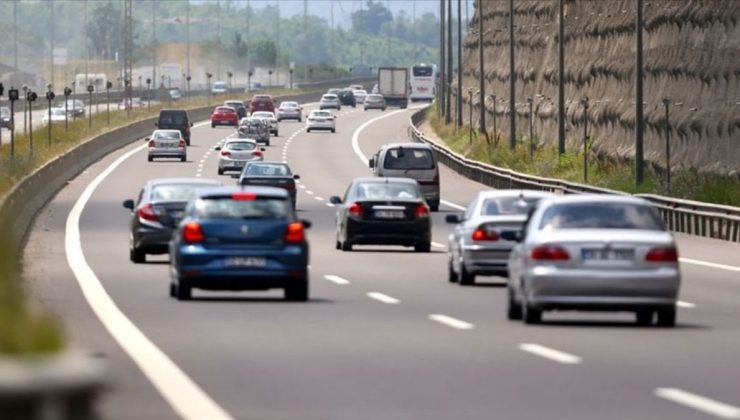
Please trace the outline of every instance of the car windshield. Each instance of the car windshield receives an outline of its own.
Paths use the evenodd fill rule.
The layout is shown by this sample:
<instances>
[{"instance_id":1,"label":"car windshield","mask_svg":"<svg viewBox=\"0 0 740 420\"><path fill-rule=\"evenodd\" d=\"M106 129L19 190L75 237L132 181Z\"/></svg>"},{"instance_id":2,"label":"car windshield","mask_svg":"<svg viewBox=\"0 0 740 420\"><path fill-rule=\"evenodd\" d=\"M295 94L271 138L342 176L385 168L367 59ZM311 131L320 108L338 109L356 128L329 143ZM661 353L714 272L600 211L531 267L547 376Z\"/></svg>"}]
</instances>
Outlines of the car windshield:
<instances>
[{"instance_id":1,"label":"car windshield","mask_svg":"<svg viewBox=\"0 0 740 420\"><path fill-rule=\"evenodd\" d=\"M188 201L196 196L197 189L210 186L203 184L163 184L161 185L156 185L152 190L150 196L151 201Z\"/></svg>"},{"instance_id":2,"label":"car windshield","mask_svg":"<svg viewBox=\"0 0 740 420\"><path fill-rule=\"evenodd\" d=\"M255 142L239 141L227 143L225 148L234 151L247 151L254 150L257 146Z\"/></svg>"},{"instance_id":3,"label":"car windshield","mask_svg":"<svg viewBox=\"0 0 740 420\"><path fill-rule=\"evenodd\" d=\"M375 182L359 183L356 188L356 195L358 199L381 200L404 199L417 199L421 197L420 190L416 185L409 183Z\"/></svg>"},{"instance_id":4,"label":"car windshield","mask_svg":"<svg viewBox=\"0 0 740 420\"><path fill-rule=\"evenodd\" d=\"M229 107L235 108L244 107L246 106L240 102L227 102L225 105Z\"/></svg>"},{"instance_id":5,"label":"car windshield","mask_svg":"<svg viewBox=\"0 0 740 420\"><path fill-rule=\"evenodd\" d=\"M182 125L186 124L186 114L183 112L179 112L175 113L161 113L159 121L160 126L163 125L170 125L174 124L178 125Z\"/></svg>"},{"instance_id":6,"label":"car windshield","mask_svg":"<svg viewBox=\"0 0 740 420\"><path fill-rule=\"evenodd\" d=\"M599 203L578 203L556 204L548 208L543 215L540 225L540 230L573 229L616 229L665 230L664 225L655 212L650 206L632 203L603 202Z\"/></svg>"},{"instance_id":7,"label":"car windshield","mask_svg":"<svg viewBox=\"0 0 740 420\"><path fill-rule=\"evenodd\" d=\"M63 109L56 108L51 110L51 114L54 115L58 116L60 115L64 115L65 113L64 109ZM4 113L1 115L5 116L6 114ZM9 116L9 112L7 115Z\"/></svg>"},{"instance_id":8,"label":"car windshield","mask_svg":"<svg viewBox=\"0 0 740 420\"><path fill-rule=\"evenodd\" d=\"M154 139L171 140L181 139L180 138L180 132L178 131L163 131L165 132L159 131L161 132L155 132L154 137Z\"/></svg>"},{"instance_id":9,"label":"car windshield","mask_svg":"<svg viewBox=\"0 0 740 420\"><path fill-rule=\"evenodd\" d=\"M248 200L235 200L230 197L223 197L219 198L204 198L197 200L194 204L194 210L195 216L201 219L286 219L289 215L290 210L287 200L280 198L259 198Z\"/></svg>"},{"instance_id":10,"label":"car windshield","mask_svg":"<svg viewBox=\"0 0 740 420\"><path fill-rule=\"evenodd\" d=\"M214 83L213 87L217 89L225 89L226 87L226 83L221 82L218 82Z\"/></svg>"},{"instance_id":11,"label":"car windshield","mask_svg":"<svg viewBox=\"0 0 740 420\"><path fill-rule=\"evenodd\" d=\"M291 172L287 165L279 164L265 164L262 163L258 164L249 164L246 169L246 175L257 176L290 176Z\"/></svg>"},{"instance_id":12,"label":"car windshield","mask_svg":"<svg viewBox=\"0 0 740 420\"><path fill-rule=\"evenodd\" d=\"M335 95L324 95L322 99L325 100L336 100L337 98L337 96Z\"/></svg>"},{"instance_id":13,"label":"car windshield","mask_svg":"<svg viewBox=\"0 0 740 420\"><path fill-rule=\"evenodd\" d=\"M411 170L425 170L434 169L434 161L431 151L424 149L403 148L399 147L388 150L384 160L384 169Z\"/></svg>"},{"instance_id":14,"label":"car windshield","mask_svg":"<svg viewBox=\"0 0 740 420\"><path fill-rule=\"evenodd\" d=\"M413 76L418 77L429 77L433 75L433 67L431 66L414 66L412 70Z\"/></svg>"},{"instance_id":15,"label":"car windshield","mask_svg":"<svg viewBox=\"0 0 740 420\"><path fill-rule=\"evenodd\" d=\"M499 197L497 198L490 198L483 201L481 209L481 215L487 216L494 215L515 215L526 214L541 198L525 197Z\"/></svg>"},{"instance_id":16,"label":"car windshield","mask_svg":"<svg viewBox=\"0 0 740 420\"><path fill-rule=\"evenodd\" d=\"M329 89L327 93L331 94L335 94L341 92L341 89L335 88L331 88L333 89Z\"/></svg>"}]
</instances>

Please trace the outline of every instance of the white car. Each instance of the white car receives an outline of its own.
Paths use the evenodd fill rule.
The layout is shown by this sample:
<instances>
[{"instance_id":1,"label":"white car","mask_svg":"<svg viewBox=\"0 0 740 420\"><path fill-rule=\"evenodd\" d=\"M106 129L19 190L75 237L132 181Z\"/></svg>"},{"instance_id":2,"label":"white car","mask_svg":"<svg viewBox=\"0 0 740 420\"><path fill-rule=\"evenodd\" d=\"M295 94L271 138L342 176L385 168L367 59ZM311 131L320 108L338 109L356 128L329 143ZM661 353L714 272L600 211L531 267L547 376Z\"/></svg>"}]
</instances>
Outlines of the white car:
<instances>
[{"instance_id":1,"label":"white car","mask_svg":"<svg viewBox=\"0 0 740 420\"><path fill-rule=\"evenodd\" d=\"M333 133L336 132L335 119L337 118L331 112L327 111L319 110L315 110L310 113L307 119L307 127L306 131L310 132L313 130L329 130Z\"/></svg>"},{"instance_id":2,"label":"white car","mask_svg":"<svg viewBox=\"0 0 740 420\"><path fill-rule=\"evenodd\" d=\"M225 142L223 146L214 147L216 151L220 151L218 163L218 174L222 175L227 171L234 171L241 172L247 162L256 161L261 161L265 158L263 156L264 148L259 148L256 140L246 139L230 139Z\"/></svg>"},{"instance_id":3,"label":"white car","mask_svg":"<svg viewBox=\"0 0 740 420\"><path fill-rule=\"evenodd\" d=\"M367 95L367 91L365 90L354 90L353 93L354 96L357 104L363 104Z\"/></svg>"},{"instance_id":4,"label":"white car","mask_svg":"<svg viewBox=\"0 0 740 420\"><path fill-rule=\"evenodd\" d=\"M213 83L212 87L211 92L213 95L217 95L226 94L228 91L228 86L226 82L221 81L217 81Z\"/></svg>"},{"instance_id":5,"label":"white car","mask_svg":"<svg viewBox=\"0 0 740 420\"><path fill-rule=\"evenodd\" d=\"M251 114L250 117L255 118L260 118L268 121L270 125L270 131L273 135L278 136L279 128L278 124L278 120L273 112L265 111L256 111Z\"/></svg>"},{"instance_id":6,"label":"white car","mask_svg":"<svg viewBox=\"0 0 740 420\"><path fill-rule=\"evenodd\" d=\"M51 120L53 123L58 122L65 122L65 112L64 108L51 108ZM42 124L46 126L49 122L49 115L48 110L42 115Z\"/></svg>"},{"instance_id":7,"label":"white car","mask_svg":"<svg viewBox=\"0 0 740 420\"><path fill-rule=\"evenodd\" d=\"M187 145L179 130L162 130L155 130L150 137L146 139L148 142L148 161L150 162L157 158L177 158L186 163L187 157Z\"/></svg>"},{"instance_id":8,"label":"white car","mask_svg":"<svg viewBox=\"0 0 740 420\"><path fill-rule=\"evenodd\" d=\"M339 110L341 109L341 104L339 98L336 94L325 94L320 98L319 106L320 110L331 108Z\"/></svg>"}]
</instances>

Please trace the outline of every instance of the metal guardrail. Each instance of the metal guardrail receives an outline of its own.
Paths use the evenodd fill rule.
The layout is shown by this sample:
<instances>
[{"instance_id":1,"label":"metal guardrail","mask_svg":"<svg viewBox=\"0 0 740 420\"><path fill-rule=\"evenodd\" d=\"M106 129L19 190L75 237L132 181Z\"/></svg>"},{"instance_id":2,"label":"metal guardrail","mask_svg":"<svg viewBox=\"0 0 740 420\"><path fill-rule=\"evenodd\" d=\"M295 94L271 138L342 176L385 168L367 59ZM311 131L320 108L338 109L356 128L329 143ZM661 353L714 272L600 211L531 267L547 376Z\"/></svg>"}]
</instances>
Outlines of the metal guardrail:
<instances>
[{"instance_id":1,"label":"metal guardrail","mask_svg":"<svg viewBox=\"0 0 740 420\"><path fill-rule=\"evenodd\" d=\"M550 178L539 177L520 173L469 159L425 137L418 127L419 123L424 120L427 108L423 108L410 116L410 135L414 141L426 143L433 148L437 160L464 176L470 179L497 189L531 189L549 191L564 194L591 193L628 195L623 192ZM740 208L730 206L718 205L651 194L637 194L637 196L650 201L656 208L670 230L683 233L735 242L740 242Z\"/></svg>"}]
</instances>

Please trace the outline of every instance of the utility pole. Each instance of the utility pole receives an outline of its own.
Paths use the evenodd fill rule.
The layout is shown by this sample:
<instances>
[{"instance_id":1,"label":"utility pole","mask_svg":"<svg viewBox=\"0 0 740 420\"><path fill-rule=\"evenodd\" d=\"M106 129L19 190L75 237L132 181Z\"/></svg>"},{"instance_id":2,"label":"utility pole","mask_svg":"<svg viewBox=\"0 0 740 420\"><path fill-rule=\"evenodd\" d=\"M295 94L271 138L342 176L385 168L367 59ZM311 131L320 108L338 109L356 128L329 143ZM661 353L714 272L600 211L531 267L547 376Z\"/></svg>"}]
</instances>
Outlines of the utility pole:
<instances>
[{"instance_id":1,"label":"utility pole","mask_svg":"<svg viewBox=\"0 0 740 420\"><path fill-rule=\"evenodd\" d=\"M190 1L188 0L186 2L186 79L191 77L191 67L190 52L191 48L190 35ZM188 101L189 97L190 83L188 79Z\"/></svg>"},{"instance_id":2,"label":"utility pole","mask_svg":"<svg viewBox=\"0 0 740 420\"><path fill-rule=\"evenodd\" d=\"M130 112L132 105L132 87L133 83L132 76L133 39L132 0L124 0L124 71L125 101L127 112Z\"/></svg>"},{"instance_id":3,"label":"utility pole","mask_svg":"<svg viewBox=\"0 0 740 420\"><path fill-rule=\"evenodd\" d=\"M516 79L515 68L514 39L514 0L509 0L509 4L510 8L509 13L509 27L510 71L510 148L515 149L517 140L516 139L516 119L515 86Z\"/></svg>"},{"instance_id":4,"label":"utility pole","mask_svg":"<svg viewBox=\"0 0 740 420\"><path fill-rule=\"evenodd\" d=\"M13 37L14 45L13 49L14 57L14 70L16 74L18 71L18 54L17 31L17 14L18 0L13 0ZM17 74L13 76L17 78Z\"/></svg>"},{"instance_id":5,"label":"utility pole","mask_svg":"<svg viewBox=\"0 0 740 420\"><path fill-rule=\"evenodd\" d=\"M643 181L643 167L644 163L643 146L643 46L642 34L643 30L643 0L635 0L636 10L636 29L635 38L636 42L635 71L636 78L635 85L635 179L636 185L641 185Z\"/></svg>"},{"instance_id":6,"label":"utility pole","mask_svg":"<svg viewBox=\"0 0 740 420\"><path fill-rule=\"evenodd\" d=\"M483 2L479 3L480 8L478 20L479 40L479 104L480 102L479 111L479 132L486 134L486 139L488 139L487 135L486 124L485 92L484 64L483 23ZM466 3L466 14L467 12L467 1Z\"/></svg>"},{"instance_id":7,"label":"utility pole","mask_svg":"<svg viewBox=\"0 0 740 420\"><path fill-rule=\"evenodd\" d=\"M392 22L394 21L390 20L392 21L388 24L387 37L387 56L389 60L391 56L391 40ZM390 13L390 0L387 0L387 8Z\"/></svg>"},{"instance_id":8,"label":"utility pole","mask_svg":"<svg viewBox=\"0 0 740 420\"><path fill-rule=\"evenodd\" d=\"M280 16L279 3L277 0L275 5L276 9L276 18L275 27L276 31L275 38L275 56L274 65L276 76L276 85L280 86L279 56L280 34L279 24L280 22ZM332 12L333 10L333 3L332 5ZM333 33L332 35L332 42L333 40Z\"/></svg>"},{"instance_id":9,"label":"utility pole","mask_svg":"<svg viewBox=\"0 0 740 420\"><path fill-rule=\"evenodd\" d=\"M331 0L330 16L331 32L331 49L332 61L334 70L333 71L333 75L335 75L334 71L335 71L337 63L336 58L335 39L334 16L334 0Z\"/></svg>"},{"instance_id":10,"label":"utility pole","mask_svg":"<svg viewBox=\"0 0 740 420\"><path fill-rule=\"evenodd\" d=\"M85 86L89 86L89 50L88 37L86 33L84 38L85 58ZM84 5L84 28L86 29L88 26L88 0L85 0Z\"/></svg>"},{"instance_id":11,"label":"utility pole","mask_svg":"<svg viewBox=\"0 0 740 420\"><path fill-rule=\"evenodd\" d=\"M216 34L217 42L217 48L216 52L217 56L217 80L221 80L221 51L222 47L221 38L221 13L220 0L217 0L217 36Z\"/></svg>"},{"instance_id":12,"label":"utility pole","mask_svg":"<svg viewBox=\"0 0 740 420\"><path fill-rule=\"evenodd\" d=\"M445 46L445 0L440 0L440 48L439 46L440 54L439 67L440 71L438 95L438 113L441 117L444 113L446 93L446 68L445 59L446 55Z\"/></svg>"},{"instance_id":13,"label":"utility pole","mask_svg":"<svg viewBox=\"0 0 740 420\"><path fill-rule=\"evenodd\" d=\"M246 25L247 41L246 46L247 44L247 64L248 80L248 84L247 88L251 90L251 78L252 74L251 61L251 51L249 47L249 43L251 38L251 8L249 0L247 0L246 7L247 5L247 12L246 16L247 20Z\"/></svg>"},{"instance_id":14,"label":"utility pole","mask_svg":"<svg viewBox=\"0 0 740 420\"><path fill-rule=\"evenodd\" d=\"M50 41L50 50L49 54L50 58L50 78L49 83L53 85L54 81L54 49L55 27L55 10L54 3L53 1L49 3L50 9L50 34L51 32ZM49 124L51 127L51 117L49 114ZM51 88L48 89L51 90Z\"/></svg>"},{"instance_id":15,"label":"utility pole","mask_svg":"<svg viewBox=\"0 0 740 420\"><path fill-rule=\"evenodd\" d=\"M559 155L565 154L565 109L564 86L564 54L564 0L559 0L559 12L558 63L558 151Z\"/></svg>"},{"instance_id":16,"label":"utility pole","mask_svg":"<svg viewBox=\"0 0 740 420\"><path fill-rule=\"evenodd\" d=\"M452 16L452 0L447 0L447 52L447 80L444 82L447 84L445 114L445 124L450 125L452 116L451 91L451 87L453 68L452 30L453 23Z\"/></svg>"},{"instance_id":17,"label":"utility pole","mask_svg":"<svg viewBox=\"0 0 740 420\"><path fill-rule=\"evenodd\" d=\"M303 25L303 42L307 44L307 26L308 4L308 0L304 0L304 4ZM303 66L304 74L304 81L308 80L307 74L308 66L308 62L306 61ZM306 60L308 56L306 55L306 51L303 51L304 60Z\"/></svg>"},{"instance_id":18,"label":"utility pole","mask_svg":"<svg viewBox=\"0 0 740 420\"><path fill-rule=\"evenodd\" d=\"M461 0L457 0L457 21L458 25L457 30L457 79L458 83L456 103L456 123L459 128L463 125L462 96L462 57L461 18ZM470 123L472 126L472 113L470 116Z\"/></svg>"},{"instance_id":19,"label":"utility pole","mask_svg":"<svg viewBox=\"0 0 740 420\"><path fill-rule=\"evenodd\" d=\"M152 82L156 88L156 84L157 76L156 78L157 68L157 50L158 44L156 34L156 20L157 12L156 14L157 6L157 0L152 0L152 49L153 53L152 74Z\"/></svg>"}]
</instances>

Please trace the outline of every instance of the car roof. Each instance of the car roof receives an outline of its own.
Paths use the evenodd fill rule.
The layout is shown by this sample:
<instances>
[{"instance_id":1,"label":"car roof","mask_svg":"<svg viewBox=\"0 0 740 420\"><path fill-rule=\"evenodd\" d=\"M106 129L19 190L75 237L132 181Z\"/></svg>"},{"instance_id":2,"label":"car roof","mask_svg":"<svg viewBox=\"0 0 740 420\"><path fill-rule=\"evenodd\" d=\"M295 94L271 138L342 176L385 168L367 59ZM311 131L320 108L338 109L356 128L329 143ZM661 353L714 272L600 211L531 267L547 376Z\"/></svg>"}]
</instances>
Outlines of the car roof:
<instances>
[{"instance_id":1,"label":"car roof","mask_svg":"<svg viewBox=\"0 0 740 420\"><path fill-rule=\"evenodd\" d=\"M545 199L540 205L559 204L582 203L592 203L596 202L601 203L621 203L643 205L651 206L651 203L644 199L628 195L610 194L603 194L588 193L584 194L558 195Z\"/></svg>"},{"instance_id":2,"label":"car roof","mask_svg":"<svg viewBox=\"0 0 740 420\"><path fill-rule=\"evenodd\" d=\"M393 183L414 184L418 184L418 182L412 178L398 177L358 177L353 180L353 183Z\"/></svg>"},{"instance_id":3,"label":"car roof","mask_svg":"<svg viewBox=\"0 0 740 420\"><path fill-rule=\"evenodd\" d=\"M158 133L166 133L181 134L180 130L174 129L157 129L153 131L153 134Z\"/></svg>"},{"instance_id":4,"label":"car roof","mask_svg":"<svg viewBox=\"0 0 740 420\"><path fill-rule=\"evenodd\" d=\"M224 145L237 142L251 142L256 144L257 143L255 140L247 138L233 138L225 141Z\"/></svg>"},{"instance_id":5,"label":"car roof","mask_svg":"<svg viewBox=\"0 0 740 420\"><path fill-rule=\"evenodd\" d=\"M423 143L406 142L402 143L388 143L381 146L382 149L395 148L412 148L432 150L432 148L430 145Z\"/></svg>"},{"instance_id":6,"label":"car roof","mask_svg":"<svg viewBox=\"0 0 740 420\"><path fill-rule=\"evenodd\" d=\"M199 190L197 194L198 198L220 196L244 192L256 194L260 196L283 198L288 198L288 193L284 188L270 187L235 186L225 186L227 187L209 188Z\"/></svg>"},{"instance_id":7,"label":"car roof","mask_svg":"<svg viewBox=\"0 0 740 420\"><path fill-rule=\"evenodd\" d=\"M478 192L477 197L484 199L492 198L511 197L517 197L521 196L528 197L551 197L555 195L555 194L551 192L538 190L516 189L504 189L500 190L486 190Z\"/></svg>"},{"instance_id":8,"label":"car roof","mask_svg":"<svg viewBox=\"0 0 740 420\"><path fill-rule=\"evenodd\" d=\"M203 184L204 186L221 185L219 181L207 178L185 177L168 177L166 178L157 178L149 180L147 183L150 186L164 185L181 184Z\"/></svg>"}]
</instances>

